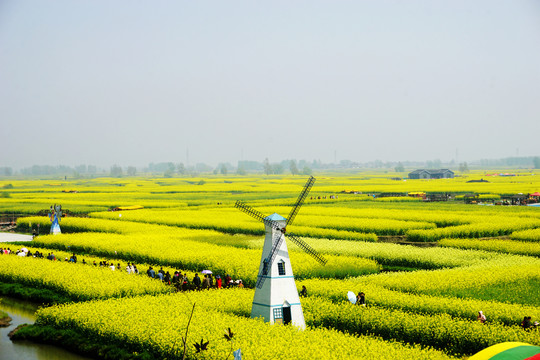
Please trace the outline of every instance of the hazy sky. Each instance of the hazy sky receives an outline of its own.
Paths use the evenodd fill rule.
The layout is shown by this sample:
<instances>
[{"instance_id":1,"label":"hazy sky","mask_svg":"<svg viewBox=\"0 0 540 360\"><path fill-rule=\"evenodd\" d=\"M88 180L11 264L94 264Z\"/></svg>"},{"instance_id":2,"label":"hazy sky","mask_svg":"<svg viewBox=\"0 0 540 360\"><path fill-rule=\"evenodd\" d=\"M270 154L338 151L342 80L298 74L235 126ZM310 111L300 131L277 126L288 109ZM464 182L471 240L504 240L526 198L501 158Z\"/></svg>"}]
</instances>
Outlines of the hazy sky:
<instances>
[{"instance_id":1,"label":"hazy sky","mask_svg":"<svg viewBox=\"0 0 540 360\"><path fill-rule=\"evenodd\" d=\"M189 148L189 163L205 162L211 164L244 160L320 159L324 162L346 159L356 161L451 160L466 161L477 159L540 155L540 1L515 0L411 1L284 1L56 1L0 0L0 166L24 167L36 164L65 165L92 164L106 167L113 164L143 166L151 162L184 162Z\"/></svg>"}]
</instances>

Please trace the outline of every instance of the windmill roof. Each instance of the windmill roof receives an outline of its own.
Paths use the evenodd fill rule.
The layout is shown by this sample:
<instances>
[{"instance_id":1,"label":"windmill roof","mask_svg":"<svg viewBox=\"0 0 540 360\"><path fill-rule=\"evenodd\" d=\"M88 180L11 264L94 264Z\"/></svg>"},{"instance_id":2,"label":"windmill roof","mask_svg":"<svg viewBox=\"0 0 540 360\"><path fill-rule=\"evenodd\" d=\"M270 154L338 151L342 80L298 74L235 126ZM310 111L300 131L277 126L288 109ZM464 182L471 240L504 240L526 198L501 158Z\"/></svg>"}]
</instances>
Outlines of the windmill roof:
<instances>
[{"instance_id":1,"label":"windmill roof","mask_svg":"<svg viewBox=\"0 0 540 360\"><path fill-rule=\"evenodd\" d=\"M265 219L275 221L284 221L287 219L282 216L276 213L275 213L266 217Z\"/></svg>"}]
</instances>

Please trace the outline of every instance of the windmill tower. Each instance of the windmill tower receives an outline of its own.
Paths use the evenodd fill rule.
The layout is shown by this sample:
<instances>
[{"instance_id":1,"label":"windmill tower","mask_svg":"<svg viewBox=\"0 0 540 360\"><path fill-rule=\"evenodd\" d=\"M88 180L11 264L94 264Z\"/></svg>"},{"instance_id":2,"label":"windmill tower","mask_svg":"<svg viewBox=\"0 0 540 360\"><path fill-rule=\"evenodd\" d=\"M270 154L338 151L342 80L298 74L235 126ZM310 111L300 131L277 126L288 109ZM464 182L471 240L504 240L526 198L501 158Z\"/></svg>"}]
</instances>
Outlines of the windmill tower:
<instances>
[{"instance_id":1,"label":"windmill tower","mask_svg":"<svg viewBox=\"0 0 540 360\"><path fill-rule=\"evenodd\" d=\"M301 329L306 328L302 309L297 289L295 283L291 264L285 239L286 227L292 223L311 188L315 180L311 176L292 209L287 219L276 213L266 216L240 201L236 202L235 206L244 212L265 224L265 239L252 307L251 318L263 317L266 322L273 323L291 324ZM287 238L294 242L323 265L327 262L317 252L301 239L293 234L287 232Z\"/></svg>"}]
</instances>

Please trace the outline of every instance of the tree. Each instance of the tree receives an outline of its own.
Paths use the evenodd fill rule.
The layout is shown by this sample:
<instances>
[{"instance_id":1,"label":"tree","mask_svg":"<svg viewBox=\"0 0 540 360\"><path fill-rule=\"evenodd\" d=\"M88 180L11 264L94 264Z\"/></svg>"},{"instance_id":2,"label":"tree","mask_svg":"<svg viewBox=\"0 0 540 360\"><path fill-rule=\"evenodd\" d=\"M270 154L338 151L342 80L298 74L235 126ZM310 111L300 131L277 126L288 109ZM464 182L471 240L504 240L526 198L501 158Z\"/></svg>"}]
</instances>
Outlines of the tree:
<instances>
[{"instance_id":1,"label":"tree","mask_svg":"<svg viewBox=\"0 0 540 360\"><path fill-rule=\"evenodd\" d=\"M246 170L241 166L242 165L238 166L236 173L237 175L241 175L243 176L247 174Z\"/></svg>"},{"instance_id":2,"label":"tree","mask_svg":"<svg viewBox=\"0 0 540 360\"><path fill-rule=\"evenodd\" d=\"M123 173L123 171L121 167L118 165L116 164L112 166L110 170L110 176L113 177L122 177Z\"/></svg>"},{"instance_id":3,"label":"tree","mask_svg":"<svg viewBox=\"0 0 540 360\"><path fill-rule=\"evenodd\" d=\"M290 166L289 167L290 171L293 176L299 174L299 171L295 160L291 160L290 162Z\"/></svg>"},{"instance_id":4,"label":"tree","mask_svg":"<svg viewBox=\"0 0 540 360\"><path fill-rule=\"evenodd\" d=\"M227 175L228 171L226 166L225 164L221 164L220 171L221 174L223 175Z\"/></svg>"},{"instance_id":5,"label":"tree","mask_svg":"<svg viewBox=\"0 0 540 360\"><path fill-rule=\"evenodd\" d=\"M127 169L127 175L130 176L135 176L136 174L136 167L134 166L129 166Z\"/></svg>"},{"instance_id":6,"label":"tree","mask_svg":"<svg viewBox=\"0 0 540 360\"><path fill-rule=\"evenodd\" d=\"M436 169L440 168L442 163L441 160L437 159L431 161L427 161L427 167L431 169Z\"/></svg>"},{"instance_id":7,"label":"tree","mask_svg":"<svg viewBox=\"0 0 540 360\"><path fill-rule=\"evenodd\" d=\"M75 167L75 172L82 174L81 173L83 174L87 172L87 166L84 164L80 165L79 165Z\"/></svg>"},{"instance_id":8,"label":"tree","mask_svg":"<svg viewBox=\"0 0 540 360\"><path fill-rule=\"evenodd\" d=\"M533 158L534 168L536 169L540 169L540 157L535 157Z\"/></svg>"},{"instance_id":9,"label":"tree","mask_svg":"<svg viewBox=\"0 0 540 360\"><path fill-rule=\"evenodd\" d=\"M0 167L0 175L11 176L13 173L13 171L11 167Z\"/></svg>"},{"instance_id":10,"label":"tree","mask_svg":"<svg viewBox=\"0 0 540 360\"><path fill-rule=\"evenodd\" d=\"M272 167L269 162L268 158L267 157L264 161L263 165L264 169L264 173L267 175L269 175L273 173L273 171Z\"/></svg>"},{"instance_id":11,"label":"tree","mask_svg":"<svg viewBox=\"0 0 540 360\"><path fill-rule=\"evenodd\" d=\"M395 166L395 171L398 172L404 172L405 170L403 164L401 162L397 162L399 163Z\"/></svg>"},{"instance_id":12,"label":"tree","mask_svg":"<svg viewBox=\"0 0 540 360\"><path fill-rule=\"evenodd\" d=\"M197 163L195 166L195 171L199 173L206 172L210 172L214 169L211 166L204 163Z\"/></svg>"},{"instance_id":13,"label":"tree","mask_svg":"<svg viewBox=\"0 0 540 360\"><path fill-rule=\"evenodd\" d=\"M304 175L312 175L312 170L309 166L305 165L303 168L302 173Z\"/></svg>"},{"instance_id":14,"label":"tree","mask_svg":"<svg viewBox=\"0 0 540 360\"><path fill-rule=\"evenodd\" d=\"M468 173L469 171L468 167L467 162L464 162L459 164L459 171L463 173Z\"/></svg>"},{"instance_id":15,"label":"tree","mask_svg":"<svg viewBox=\"0 0 540 360\"><path fill-rule=\"evenodd\" d=\"M177 170L178 174L183 175L187 173L187 171L183 163L179 163L178 165L177 163Z\"/></svg>"},{"instance_id":16,"label":"tree","mask_svg":"<svg viewBox=\"0 0 540 360\"><path fill-rule=\"evenodd\" d=\"M272 173L275 174L282 174L284 171L283 166L280 164L273 164L272 167Z\"/></svg>"},{"instance_id":17,"label":"tree","mask_svg":"<svg viewBox=\"0 0 540 360\"><path fill-rule=\"evenodd\" d=\"M263 170L263 164L260 162L255 161L241 160L243 161L238 161L238 166L236 167L240 168L240 167L247 171L256 171Z\"/></svg>"},{"instance_id":18,"label":"tree","mask_svg":"<svg viewBox=\"0 0 540 360\"><path fill-rule=\"evenodd\" d=\"M172 178L174 174L174 171L170 169L167 169L164 173L164 177L167 178Z\"/></svg>"}]
</instances>

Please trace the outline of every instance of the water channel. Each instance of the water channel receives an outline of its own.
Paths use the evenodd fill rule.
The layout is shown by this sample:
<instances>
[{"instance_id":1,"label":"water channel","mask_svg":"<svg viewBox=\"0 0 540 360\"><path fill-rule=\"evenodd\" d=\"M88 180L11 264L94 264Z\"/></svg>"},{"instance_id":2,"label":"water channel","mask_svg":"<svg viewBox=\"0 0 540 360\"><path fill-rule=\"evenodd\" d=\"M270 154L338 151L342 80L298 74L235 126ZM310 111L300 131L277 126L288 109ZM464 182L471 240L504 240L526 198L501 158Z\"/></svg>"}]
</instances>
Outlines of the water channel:
<instances>
[{"instance_id":1,"label":"water channel","mask_svg":"<svg viewBox=\"0 0 540 360\"><path fill-rule=\"evenodd\" d=\"M42 344L38 344L26 341L20 341L12 342L7 335L20 324L32 324L35 320L34 314L38 307L36 304L6 297L2 297L0 304L0 310L7 313L12 318L11 325L7 327L0 327L0 360L89 360L89 358L75 354L61 348L50 345Z\"/></svg>"}]
</instances>

